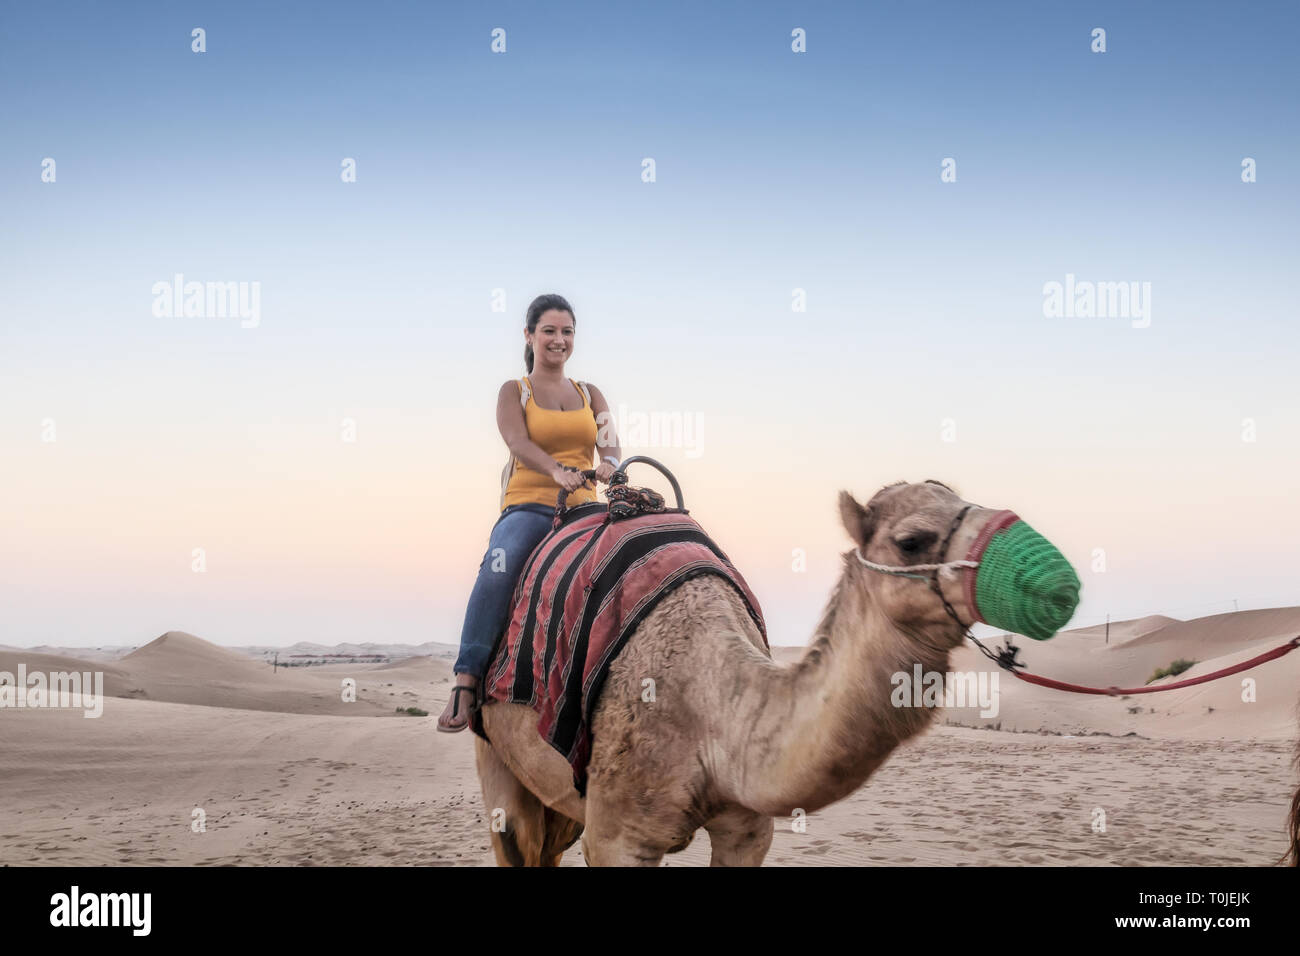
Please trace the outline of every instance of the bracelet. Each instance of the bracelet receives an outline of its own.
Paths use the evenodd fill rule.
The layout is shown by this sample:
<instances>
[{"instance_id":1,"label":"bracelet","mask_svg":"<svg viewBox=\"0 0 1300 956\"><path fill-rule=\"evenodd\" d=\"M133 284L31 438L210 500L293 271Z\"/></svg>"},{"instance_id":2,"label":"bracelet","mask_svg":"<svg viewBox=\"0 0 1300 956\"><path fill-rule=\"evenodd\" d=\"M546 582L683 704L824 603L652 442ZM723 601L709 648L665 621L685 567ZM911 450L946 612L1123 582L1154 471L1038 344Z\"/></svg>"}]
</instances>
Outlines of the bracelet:
<instances>
[{"instance_id":1,"label":"bracelet","mask_svg":"<svg viewBox=\"0 0 1300 956\"><path fill-rule=\"evenodd\" d=\"M617 470L619 466L619 461L612 456L605 456L602 458L602 462L608 462Z\"/></svg>"}]
</instances>

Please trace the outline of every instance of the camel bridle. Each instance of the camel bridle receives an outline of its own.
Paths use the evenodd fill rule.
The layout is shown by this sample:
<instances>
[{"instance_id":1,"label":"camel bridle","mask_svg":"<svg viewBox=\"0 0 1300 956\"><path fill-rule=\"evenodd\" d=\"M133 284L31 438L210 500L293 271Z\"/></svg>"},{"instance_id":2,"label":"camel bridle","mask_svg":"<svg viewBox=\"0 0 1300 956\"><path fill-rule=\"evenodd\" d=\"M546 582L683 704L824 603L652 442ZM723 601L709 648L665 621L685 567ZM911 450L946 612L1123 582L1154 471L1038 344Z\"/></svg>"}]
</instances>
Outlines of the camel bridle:
<instances>
[{"instance_id":1,"label":"camel bridle","mask_svg":"<svg viewBox=\"0 0 1300 956\"><path fill-rule=\"evenodd\" d=\"M884 565L869 561L862 555L859 547L854 549L854 553L863 566L880 573L929 581L930 588L939 598L946 612L968 636L970 625L963 623L943 592L940 582L940 572L945 569L969 569L973 572L979 566L979 562L970 560L944 561L937 563L902 566ZM946 557L953 538L973 506L968 504L957 513L952 520L938 552L940 558Z\"/></svg>"},{"instance_id":2,"label":"camel bridle","mask_svg":"<svg viewBox=\"0 0 1300 956\"><path fill-rule=\"evenodd\" d=\"M1020 649L1012 643L1009 636L997 653L991 651L970 632L972 625L964 624L942 591L938 575L945 569L966 569L974 576L981 562L969 559L903 566L884 565L869 561L861 553L859 548L854 548L854 554L864 567L880 573L929 581L930 588L939 598L946 612L962 630L964 637L970 639L989 660L1019 677L1017 669L1026 667L1016 658ZM941 558L946 556L953 538L973 506L967 505L956 514L951 523L938 553ZM972 608L978 616L978 608Z\"/></svg>"},{"instance_id":3,"label":"camel bridle","mask_svg":"<svg viewBox=\"0 0 1300 956\"><path fill-rule=\"evenodd\" d=\"M1119 696L1169 691L1220 679L1247 670L1278 658L1300 648L1300 634L1282 644L1249 660L1196 677L1166 685L1135 688L1095 687L1058 681L1025 672L1027 665L1018 660L1019 649L1007 634L1002 647L995 654L970 632L970 626L963 623L942 592L939 580L940 572L947 568L968 570L973 578L984 557L990 534L995 534L1013 519L1018 520L1012 511L995 514L977 538L969 554L975 555L979 560L942 561L938 563L903 566L884 565L869 561L861 553L860 547L854 549L854 554L863 566L879 573L925 580L940 599L947 613L962 629L965 637L970 639L988 659L1021 680L1046 687L1074 693ZM972 506L967 505L954 517L938 553L941 558L946 556L952 540ZM974 601L974 591L968 579L967 596L978 621L985 621ZM999 520L1003 514L1009 520Z\"/></svg>"}]
</instances>

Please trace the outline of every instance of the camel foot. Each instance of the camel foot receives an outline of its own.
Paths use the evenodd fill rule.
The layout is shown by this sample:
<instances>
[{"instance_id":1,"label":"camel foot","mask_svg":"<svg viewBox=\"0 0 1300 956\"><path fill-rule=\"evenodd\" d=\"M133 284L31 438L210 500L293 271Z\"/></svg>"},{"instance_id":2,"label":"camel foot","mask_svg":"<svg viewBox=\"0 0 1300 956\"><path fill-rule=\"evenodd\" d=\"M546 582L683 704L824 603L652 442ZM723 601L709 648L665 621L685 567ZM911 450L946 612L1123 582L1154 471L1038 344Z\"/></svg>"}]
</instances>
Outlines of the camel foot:
<instances>
[{"instance_id":1,"label":"camel foot","mask_svg":"<svg viewBox=\"0 0 1300 956\"><path fill-rule=\"evenodd\" d=\"M487 742L475 737L476 761L490 828L490 838L498 866L525 867L558 866L565 850L577 842L583 831L583 825L547 807L517 779Z\"/></svg>"},{"instance_id":2,"label":"camel foot","mask_svg":"<svg viewBox=\"0 0 1300 956\"><path fill-rule=\"evenodd\" d=\"M705 827L709 834L712 848L710 866L761 866L773 840L774 832L774 819L745 809L737 808L722 813L706 822Z\"/></svg>"}]
</instances>

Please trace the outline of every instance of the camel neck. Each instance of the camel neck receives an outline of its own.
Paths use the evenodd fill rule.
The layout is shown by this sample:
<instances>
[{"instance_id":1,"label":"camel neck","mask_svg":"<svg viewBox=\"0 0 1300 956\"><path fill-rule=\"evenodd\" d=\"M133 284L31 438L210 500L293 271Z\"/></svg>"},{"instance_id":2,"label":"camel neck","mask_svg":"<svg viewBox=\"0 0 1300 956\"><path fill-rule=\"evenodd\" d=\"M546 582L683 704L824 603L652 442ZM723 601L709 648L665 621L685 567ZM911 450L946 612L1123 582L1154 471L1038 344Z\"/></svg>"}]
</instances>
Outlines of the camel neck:
<instances>
[{"instance_id":1,"label":"camel neck","mask_svg":"<svg viewBox=\"0 0 1300 956\"><path fill-rule=\"evenodd\" d=\"M854 792L899 744L923 730L935 716L933 708L892 706L893 674L911 674L918 662L924 671L947 671L948 655L943 636L907 635L884 614L870 592L860 571L846 554L840 578L804 656L794 666L744 669L743 676L754 685L743 699L760 701L757 712L734 724L737 737L731 752L741 756L732 778L738 785L734 797L745 806L777 817L799 810L811 812Z\"/></svg>"}]
</instances>

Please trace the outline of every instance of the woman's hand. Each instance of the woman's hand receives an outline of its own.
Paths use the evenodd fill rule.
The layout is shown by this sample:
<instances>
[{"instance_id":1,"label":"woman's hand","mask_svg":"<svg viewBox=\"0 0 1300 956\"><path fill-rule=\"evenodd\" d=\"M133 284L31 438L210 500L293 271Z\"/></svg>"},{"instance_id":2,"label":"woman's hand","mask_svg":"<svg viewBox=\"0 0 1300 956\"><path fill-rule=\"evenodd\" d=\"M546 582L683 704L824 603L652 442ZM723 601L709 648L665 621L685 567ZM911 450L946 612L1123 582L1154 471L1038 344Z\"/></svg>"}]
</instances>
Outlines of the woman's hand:
<instances>
[{"instance_id":1,"label":"woman's hand","mask_svg":"<svg viewBox=\"0 0 1300 956\"><path fill-rule=\"evenodd\" d=\"M614 467L607 462L603 462L595 469L597 480L608 483L614 471Z\"/></svg>"},{"instance_id":2,"label":"woman's hand","mask_svg":"<svg viewBox=\"0 0 1300 956\"><path fill-rule=\"evenodd\" d=\"M551 479L567 493L571 493L589 485L589 481L577 470L558 465L551 471Z\"/></svg>"}]
</instances>

